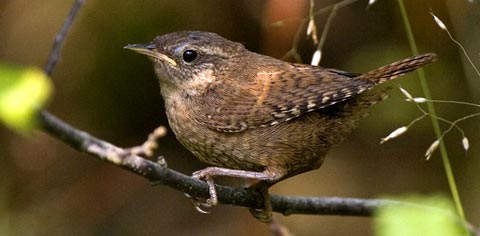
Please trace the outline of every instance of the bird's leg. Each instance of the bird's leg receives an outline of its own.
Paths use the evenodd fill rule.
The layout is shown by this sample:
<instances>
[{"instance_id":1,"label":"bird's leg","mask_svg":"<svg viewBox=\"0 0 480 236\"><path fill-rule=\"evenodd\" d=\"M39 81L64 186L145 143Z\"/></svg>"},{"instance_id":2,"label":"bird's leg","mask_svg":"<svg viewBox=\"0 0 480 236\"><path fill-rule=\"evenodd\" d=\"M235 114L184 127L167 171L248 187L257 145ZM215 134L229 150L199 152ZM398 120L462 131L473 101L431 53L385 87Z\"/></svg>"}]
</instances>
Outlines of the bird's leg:
<instances>
[{"instance_id":1,"label":"bird's leg","mask_svg":"<svg viewBox=\"0 0 480 236\"><path fill-rule=\"evenodd\" d=\"M259 180L263 182L275 182L285 175L283 170L279 171L278 169L268 168L262 172L258 172L241 170L237 170L218 167L207 167L207 168L197 171L192 174L192 177L201 180L205 180L209 187L209 192L210 198L206 200L206 204L202 206L209 207L214 206L218 204L218 199L213 179L213 177L218 176L224 176L240 178L245 178ZM268 195L268 191L266 191L267 197ZM264 189L267 190L267 188ZM271 206L270 209L271 212Z\"/></svg>"}]
</instances>

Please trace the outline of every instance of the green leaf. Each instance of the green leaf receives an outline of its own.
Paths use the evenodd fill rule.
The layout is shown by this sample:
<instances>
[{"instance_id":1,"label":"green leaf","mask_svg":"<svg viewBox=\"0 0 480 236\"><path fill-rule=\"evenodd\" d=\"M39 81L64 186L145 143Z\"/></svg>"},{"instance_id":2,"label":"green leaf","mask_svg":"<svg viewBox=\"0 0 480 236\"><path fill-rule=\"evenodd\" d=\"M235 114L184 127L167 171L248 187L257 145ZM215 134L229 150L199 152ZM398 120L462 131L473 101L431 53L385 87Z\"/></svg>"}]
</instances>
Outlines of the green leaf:
<instances>
[{"instance_id":1,"label":"green leaf","mask_svg":"<svg viewBox=\"0 0 480 236\"><path fill-rule=\"evenodd\" d=\"M447 198L440 196L426 197L412 196L398 200L414 203L412 204L402 204L385 206L377 210L374 220L374 225L375 235L380 236L449 236L468 235L466 230L461 222L461 220L455 213L455 209L452 203Z\"/></svg>"},{"instance_id":2,"label":"green leaf","mask_svg":"<svg viewBox=\"0 0 480 236\"><path fill-rule=\"evenodd\" d=\"M42 108L52 92L52 85L50 80L39 68L20 68L2 64L0 64L0 121L9 127L20 132L27 132L33 129L37 123L36 120L36 113Z\"/></svg>"}]
</instances>

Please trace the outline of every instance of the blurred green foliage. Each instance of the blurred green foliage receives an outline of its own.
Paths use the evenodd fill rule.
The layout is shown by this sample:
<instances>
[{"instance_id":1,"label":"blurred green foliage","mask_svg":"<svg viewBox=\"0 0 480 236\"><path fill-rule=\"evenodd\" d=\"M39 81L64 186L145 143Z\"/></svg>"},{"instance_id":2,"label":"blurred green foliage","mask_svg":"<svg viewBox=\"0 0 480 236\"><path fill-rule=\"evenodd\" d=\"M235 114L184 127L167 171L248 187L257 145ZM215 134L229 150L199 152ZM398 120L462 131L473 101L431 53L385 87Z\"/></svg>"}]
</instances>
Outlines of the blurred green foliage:
<instances>
[{"instance_id":1,"label":"blurred green foliage","mask_svg":"<svg viewBox=\"0 0 480 236\"><path fill-rule=\"evenodd\" d=\"M445 197L441 196L409 196L397 199L408 203L405 204L391 205L380 208L376 213L374 220L375 235L380 236L453 236L466 235L466 230L461 224L460 219L455 213L456 211L451 201ZM408 202L413 203L411 206Z\"/></svg>"},{"instance_id":2,"label":"blurred green foliage","mask_svg":"<svg viewBox=\"0 0 480 236\"><path fill-rule=\"evenodd\" d=\"M36 113L42 108L52 92L52 86L49 78L38 68L20 68L2 64L0 64L0 120L9 127L22 132L30 132L35 126Z\"/></svg>"}]
</instances>

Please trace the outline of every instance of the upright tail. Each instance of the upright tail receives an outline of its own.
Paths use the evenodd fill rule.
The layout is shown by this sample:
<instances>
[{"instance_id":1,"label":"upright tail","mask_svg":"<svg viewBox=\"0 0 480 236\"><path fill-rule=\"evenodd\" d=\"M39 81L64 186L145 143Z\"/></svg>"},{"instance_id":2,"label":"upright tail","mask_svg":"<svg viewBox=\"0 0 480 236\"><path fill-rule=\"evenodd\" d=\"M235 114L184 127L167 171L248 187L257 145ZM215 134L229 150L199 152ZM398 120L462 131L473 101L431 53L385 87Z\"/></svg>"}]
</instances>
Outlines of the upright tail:
<instances>
[{"instance_id":1,"label":"upright tail","mask_svg":"<svg viewBox=\"0 0 480 236\"><path fill-rule=\"evenodd\" d=\"M369 80L377 84L379 84L388 81L412 71L417 69L423 66L436 60L437 59L437 55L433 53L426 53L428 54L423 54L408 58L398 61L392 63L373 70L357 77L354 79L364 79Z\"/></svg>"}]
</instances>

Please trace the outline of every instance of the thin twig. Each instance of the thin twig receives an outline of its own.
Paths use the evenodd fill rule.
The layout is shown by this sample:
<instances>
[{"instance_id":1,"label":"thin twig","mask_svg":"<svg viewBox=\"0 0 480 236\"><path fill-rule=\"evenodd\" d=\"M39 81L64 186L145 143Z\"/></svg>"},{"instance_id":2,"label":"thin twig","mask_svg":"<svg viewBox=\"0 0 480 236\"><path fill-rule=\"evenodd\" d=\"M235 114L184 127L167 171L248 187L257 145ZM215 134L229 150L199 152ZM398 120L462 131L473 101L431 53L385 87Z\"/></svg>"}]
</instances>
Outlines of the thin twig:
<instances>
[{"instance_id":1,"label":"thin twig","mask_svg":"<svg viewBox=\"0 0 480 236\"><path fill-rule=\"evenodd\" d=\"M298 52L298 45L299 41L304 29L308 29L307 24L314 16L320 15L325 13L329 11L334 11L357 1L359 0L344 0L339 2L322 8L314 12L312 8L310 8L310 18L303 18L299 19L300 24L296 33L295 33L291 48L281 59L285 60L291 57L298 63L302 63L302 59ZM323 31L322 36L329 30L331 22L334 16L330 15L325 26L326 30ZM288 20L297 20L292 18L284 20L275 22L274 25L277 25ZM321 44L323 45L323 41Z\"/></svg>"},{"instance_id":2,"label":"thin twig","mask_svg":"<svg viewBox=\"0 0 480 236\"><path fill-rule=\"evenodd\" d=\"M57 63L59 59L61 49L67 34L73 23L76 16L78 12L81 8L85 0L76 0L71 8L69 13L66 18L62 27L58 33L55 36L52 48L48 57L47 63L44 68L45 73L50 77L53 71L53 70Z\"/></svg>"},{"instance_id":3,"label":"thin twig","mask_svg":"<svg viewBox=\"0 0 480 236\"><path fill-rule=\"evenodd\" d=\"M437 24L442 30L446 31L448 35L452 42L454 42L462 51L464 55L467 59L472 67L475 71L478 77L480 77L480 72L473 62L471 58L464 47L459 41L455 39L446 26L433 12L431 9L430 14L430 15L434 17L434 19Z\"/></svg>"},{"instance_id":4,"label":"thin twig","mask_svg":"<svg viewBox=\"0 0 480 236\"><path fill-rule=\"evenodd\" d=\"M320 40L317 46L316 52L317 52L320 54L318 55L322 55L322 50L332 23L334 18L335 18L337 11L339 8L337 4L335 4L332 9L328 17L323 29ZM319 63L321 59L321 56L316 60L315 61L313 57L312 60L311 64L317 66L318 66Z\"/></svg>"},{"instance_id":5,"label":"thin twig","mask_svg":"<svg viewBox=\"0 0 480 236\"><path fill-rule=\"evenodd\" d=\"M338 5L334 5L330 13L324 26L324 28L322 32L321 38L318 45L317 50L319 50L321 51L325 42L332 22L336 15L338 9L339 9Z\"/></svg>"}]
</instances>

